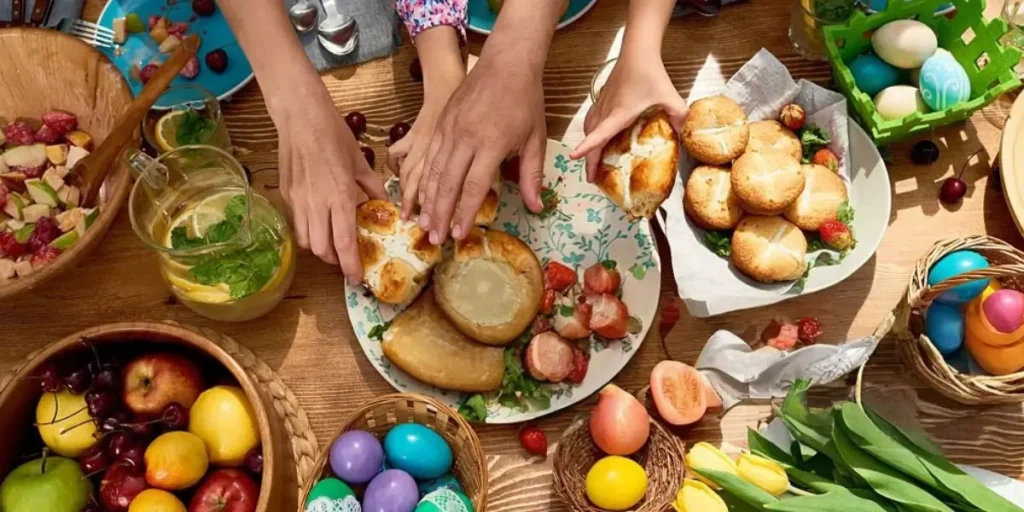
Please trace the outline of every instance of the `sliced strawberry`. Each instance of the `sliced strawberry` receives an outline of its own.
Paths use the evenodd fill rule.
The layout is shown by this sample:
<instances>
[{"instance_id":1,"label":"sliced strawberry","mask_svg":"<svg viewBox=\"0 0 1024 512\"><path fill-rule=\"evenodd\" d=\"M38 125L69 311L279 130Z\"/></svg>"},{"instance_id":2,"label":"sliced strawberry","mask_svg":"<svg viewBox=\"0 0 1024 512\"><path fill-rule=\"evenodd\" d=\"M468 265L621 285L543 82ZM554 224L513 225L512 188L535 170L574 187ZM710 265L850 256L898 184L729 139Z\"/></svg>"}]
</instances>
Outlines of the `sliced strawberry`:
<instances>
[{"instance_id":1,"label":"sliced strawberry","mask_svg":"<svg viewBox=\"0 0 1024 512\"><path fill-rule=\"evenodd\" d=\"M139 78L142 83L146 84L156 72L159 66L155 64L148 64L142 68L139 73Z\"/></svg>"},{"instance_id":2,"label":"sliced strawberry","mask_svg":"<svg viewBox=\"0 0 1024 512\"><path fill-rule=\"evenodd\" d=\"M4 257L13 259L17 258L27 252L28 246L17 241L13 233L4 231L0 231L0 257Z\"/></svg>"},{"instance_id":3,"label":"sliced strawberry","mask_svg":"<svg viewBox=\"0 0 1024 512\"><path fill-rule=\"evenodd\" d=\"M55 221L49 217L42 217L37 222L28 241L28 246L33 253L37 253L44 247L60 236L62 233Z\"/></svg>"},{"instance_id":4,"label":"sliced strawberry","mask_svg":"<svg viewBox=\"0 0 1024 512\"><path fill-rule=\"evenodd\" d=\"M577 275L574 270L558 262L552 261L545 266L544 273L544 277L545 289L555 290L561 292L569 288L577 282Z\"/></svg>"},{"instance_id":5,"label":"sliced strawberry","mask_svg":"<svg viewBox=\"0 0 1024 512\"><path fill-rule=\"evenodd\" d=\"M552 323L549 317L542 315L538 315L535 319L533 324L531 333L534 335L553 330Z\"/></svg>"},{"instance_id":6,"label":"sliced strawberry","mask_svg":"<svg viewBox=\"0 0 1024 512\"><path fill-rule=\"evenodd\" d=\"M148 29L151 30L158 24L163 17L159 15L151 15L148 19Z\"/></svg>"},{"instance_id":7,"label":"sliced strawberry","mask_svg":"<svg viewBox=\"0 0 1024 512\"><path fill-rule=\"evenodd\" d=\"M193 79L198 75L199 71L199 65L197 57L192 57L185 65L179 73L179 75L185 78L189 79Z\"/></svg>"},{"instance_id":8,"label":"sliced strawberry","mask_svg":"<svg viewBox=\"0 0 1024 512\"><path fill-rule=\"evenodd\" d=\"M54 144L60 140L61 136L57 131L49 126L44 124L34 135L35 140L47 144Z\"/></svg>"},{"instance_id":9,"label":"sliced strawberry","mask_svg":"<svg viewBox=\"0 0 1024 512\"><path fill-rule=\"evenodd\" d=\"M44 126L49 128L59 138L72 131L78 127L78 119L76 115L68 112L58 110L49 112L45 114L41 118Z\"/></svg>"},{"instance_id":10,"label":"sliced strawberry","mask_svg":"<svg viewBox=\"0 0 1024 512\"><path fill-rule=\"evenodd\" d=\"M574 306L562 305L556 306L556 310L553 318L553 323L555 331L564 338L571 340L587 338L591 335L591 330L589 326L591 315L591 304L584 302L578 303Z\"/></svg>"},{"instance_id":11,"label":"sliced strawberry","mask_svg":"<svg viewBox=\"0 0 1024 512\"><path fill-rule=\"evenodd\" d=\"M588 296L586 301L592 305L592 312L590 320L590 328L599 335L607 339L618 339L627 336L629 317L628 308L615 295L605 294Z\"/></svg>"},{"instance_id":12,"label":"sliced strawberry","mask_svg":"<svg viewBox=\"0 0 1024 512\"><path fill-rule=\"evenodd\" d=\"M573 368L565 380L574 384L579 384L583 382L588 371L589 363L585 353L579 347L573 347Z\"/></svg>"},{"instance_id":13,"label":"sliced strawberry","mask_svg":"<svg viewBox=\"0 0 1024 512\"><path fill-rule=\"evenodd\" d=\"M557 291L550 289L546 289L543 294L541 303L539 311L543 314L548 315L552 313L554 304L557 297Z\"/></svg>"},{"instance_id":14,"label":"sliced strawberry","mask_svg":"<svg viewBox=\"0 0 1024 512\"><path fill-rule=\"evenodd\" d=\"M606 260L601 262L597 263L586 269L583 279L585 293L590 294L600 294L604 293L615 294L618 290L621 283L621 276L618 272L616 262L612 260Z\"/></svg>"},{"instance_id":15,"label":"sliced strawberry","mask_svg":"<svg viewBox=\"0 0 1024 512\"><path fill-rule=\"evenodd\" d=\"M31 145L35 143L34 130L27 123L20 121L16 121L10 123L5 130L5 135L8 144L18 146L27 145Z\"/></svg>"},{"instance_id":16,"label":"sliced strawberry","mask_svg":"<svg viewBox=\"0 0 1024 512\"><path fill-rule=\"evenodd\" d=\"M51 246L47 245L34 252L30 260L33 269L37 269L57 259L61 255L62 251Z\"/></svg>"},{"instance_id":17,"label":"sliced strawberry","mask_svg":"<svg viewBox=\"0 0 1024 512\"><path fill-rule=\"evenodd\" d=\"M174 35L182 39L189 28L189 24L185 22L170 22L167 28L168 35Z\"/></svg>"},{"instance_id":18,"label":"sliced strawberry","mask_svg":"<svg viewBox=\"0 0 1024 512\"><path fill-rule=\"evenodd\" d=\"M527 346L524 358L527 370L532 377L538 380L554 382L559 382L565 379L572 370L573 356L572 345L553 331L549 331L534 336Z\"/></svg>"}]
</instances>

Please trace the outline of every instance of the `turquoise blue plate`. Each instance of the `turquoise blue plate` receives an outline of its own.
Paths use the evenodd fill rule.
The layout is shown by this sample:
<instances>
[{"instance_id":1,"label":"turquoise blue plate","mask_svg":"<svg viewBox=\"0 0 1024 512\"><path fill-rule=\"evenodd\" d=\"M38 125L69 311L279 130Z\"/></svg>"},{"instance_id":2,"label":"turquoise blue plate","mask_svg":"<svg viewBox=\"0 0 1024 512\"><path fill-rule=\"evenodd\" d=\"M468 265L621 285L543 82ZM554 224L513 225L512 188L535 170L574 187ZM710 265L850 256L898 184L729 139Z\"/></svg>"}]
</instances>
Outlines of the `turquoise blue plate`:
<instances>
[{"instance_id":1,"label":"turquoise blue plate","mask_svg":"<svg viewBox=\"0 0 1024 512\"><path fill-rule=\"evenodd\" d=\"M200 73L192 80L179 76L174 79L172 85L194 84L205 88L220 100L227 99L254 78L252 68L218 7L213 15L206 17L195 16L189 0L178 0L172 3L165 0L109 0L98 21L101 26L112 27L114 19L123 17L132 12L138 14L145 24L151 15L167 16L171 22L190 22L188 34L195 33L201 37L201 45L198 54ZM143 84L130 78L130 71L133 65L138 64L140 68L156 58L166 60L167 56L159 53L157 44L145 33L130 34L123 46L116 52L112 49L101 49L111 60L126 78L135 96L142 90ZM209 51L222 48L228 54L228 66L222 74L215 73L205 65L205 56ZM167 108L171 105L158 102L154 108Z\"/></svg>"},{"instance_id":2,"label":"turquoise blue plate","mask_svg":"<svg viewBox=\"0 0 1024 512\"><path fill-rule=\"evenodd\" d=\"M469 29L475 32L483 34L490 34L496 20L496 14L489 8L487 0L469 0L468 9L468 25ZM558 28L560 29L574 22L593 7L597 0L570 0L570 4L568 9L559 22Z\"/></svg>"}]
</instances>

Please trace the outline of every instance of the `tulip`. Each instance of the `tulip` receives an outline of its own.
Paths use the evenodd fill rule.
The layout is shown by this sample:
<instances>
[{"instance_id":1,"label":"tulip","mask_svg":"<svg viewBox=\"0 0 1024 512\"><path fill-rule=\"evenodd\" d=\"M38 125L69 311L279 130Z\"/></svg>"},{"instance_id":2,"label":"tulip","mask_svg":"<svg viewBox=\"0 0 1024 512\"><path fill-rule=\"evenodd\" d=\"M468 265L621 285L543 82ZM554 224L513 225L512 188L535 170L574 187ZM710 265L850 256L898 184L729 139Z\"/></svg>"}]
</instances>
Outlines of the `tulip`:
<instances>
[{"instance_id":1,"label":"tulip","mask_svg":"<svg viewBox=\"0 0 1024 512\"><path fill-rule=\"evenodd\" d=\"M791 486L786 472L777 462L752 454L742 454L738 460L737 467L740 478L775 496L779 496L785 493Z\"/></svg>"},{"instance_id":2,"label":"tulip","mask_svg":"<svg viewBox=\"0 0 1024 512\"><path fill-rule=\"evenodd\" d=\"M686 455L686 461L687 467L693 470L707 469L730 473L734 475L738 475L738 470L736 465L732 459L717 448L705 442L700 442L693 446ZM700 481L708 485L713 489L720 489L718 485L700 475L695 475Z\"/></svg>"},{"instance_id":3,"label":"tulip","mask_svg":"<svg viewBox=\"0 0 1024 512\"><path fill-rule=\"evenodd\" d=\"M718 494L705 484L697 480L686 479L677 494L675 500L672 505L677 512L728 512L727 506L723 500Z\"/></svg>"}]
</instances>

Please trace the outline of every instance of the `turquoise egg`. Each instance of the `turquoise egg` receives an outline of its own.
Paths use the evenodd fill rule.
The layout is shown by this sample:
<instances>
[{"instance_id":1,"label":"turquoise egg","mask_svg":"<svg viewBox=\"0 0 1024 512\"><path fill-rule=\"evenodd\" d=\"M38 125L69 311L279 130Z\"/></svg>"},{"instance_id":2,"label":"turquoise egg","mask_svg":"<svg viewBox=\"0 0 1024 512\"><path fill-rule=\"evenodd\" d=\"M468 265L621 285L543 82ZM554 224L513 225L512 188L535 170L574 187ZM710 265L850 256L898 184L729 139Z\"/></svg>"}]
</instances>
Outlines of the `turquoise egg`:
<instances>
[{"instance_id":1,"label":"turquoise egg","mask_svg":"<svg viewBox=\"0 0 1024 512\"><path fill-rule=\"evenodd\" d=\"M965 328L965 321L963 313L958 306L935 302L927 309L925 321L925 333L940 352L945 356L950 356L956 353L963 345Z\"/></svg>"},{"instance_id":2,"label":"turquoise egg","mask_svg":"<svg viewBox=\"0 0 1024 512\"><path fill-rule=\"evenodd\" d=\"M418 486L421 496L423 496L439 489L445 488L461 492L465 492L464 491L460 483L454 475L450 473L447 473L435 479L420 481L418 482Z\"/></svg>"},{"instance_id":3,"label":"turquoise egg","mask_svg":"<svg viewBox=\"0 0 1024 512\"><path fill-rule=\"evenodd\" d=\"M463 493L447 489L440 489L423 497L413 512L473 512L474 510L472 503Z\"/></svg>"},{"instance_id":4,"label":"turquoise egg","mask_svg":"<svg viewBox=\"0 0 1024 512\"><path fill-rule=\"evenodd\" d=\"M897 84L900 79L900 70L872 54L864 54L854 59L848 66L857 87L867 94L873 97L887 87Z\"/></svg>"},{"instance_id":5,"label":"turquoise egg","mask_svg":"<svg viewBox=\"0 0 1024 512\"><path fill-rule=\"evenodd\" d=\"M387 461L390 466L404 471L419 480L427 480L437 478L450 471L453 461L452 450L444 438L432 430L419 424L409 423L397 426L389 431L385 438L384 447Z\"/></svg>"},{"instance_id":6,"label":"turquoise egg","mask_svg":"<svg viewBox=\"0 0 1024 512\"><path fill-rule=\"evenodd\" d=\"M933 265L928 274L928 285L933 286L947 279L966 272L981 269L988 268L989 264L987 260L977 252L966 250L949 253ZM980 279L959 285L947 291L938 297L937 302L956 305L966 303L981 294L989 283L990 279Z\"/></svg>"},{"instance_id":7,"label":"turquoise egg","mask_svg":"<svg viewBox=\"0 0 1024 512\"><path fill-rule=\"evenodd\" d=\"M920 69L918 85L925 103L935 111L945 110L970 99L971 91L971 86L966 70L948 53L938 52L926 60Z\"/></svg>"}]
</instances>

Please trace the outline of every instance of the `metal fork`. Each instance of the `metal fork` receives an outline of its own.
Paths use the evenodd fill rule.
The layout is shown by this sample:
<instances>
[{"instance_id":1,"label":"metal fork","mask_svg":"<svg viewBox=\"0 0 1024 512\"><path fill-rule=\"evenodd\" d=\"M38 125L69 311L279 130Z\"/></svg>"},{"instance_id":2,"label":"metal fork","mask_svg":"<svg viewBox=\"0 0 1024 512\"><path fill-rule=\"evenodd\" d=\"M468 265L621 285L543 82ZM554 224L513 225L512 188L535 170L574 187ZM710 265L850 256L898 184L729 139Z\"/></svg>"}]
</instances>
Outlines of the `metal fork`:
<instances>
[{"instance_id":1,"label":"metal fork","mask_svg":"<svg viewBox=\"0 0 1024 512\"><path fill-rule=\"evenodd\" d=\"M58 30L62 32L73 36L93 46L103 48L113 48L114 44L114 31L109 28L103 27L94 23L74 18L63 18L58 25Z\"/></svg>"}]
</instances>

